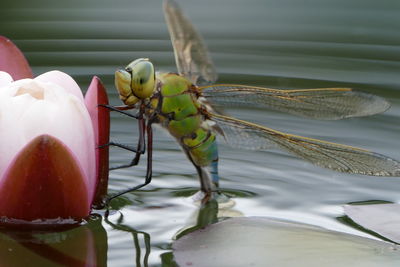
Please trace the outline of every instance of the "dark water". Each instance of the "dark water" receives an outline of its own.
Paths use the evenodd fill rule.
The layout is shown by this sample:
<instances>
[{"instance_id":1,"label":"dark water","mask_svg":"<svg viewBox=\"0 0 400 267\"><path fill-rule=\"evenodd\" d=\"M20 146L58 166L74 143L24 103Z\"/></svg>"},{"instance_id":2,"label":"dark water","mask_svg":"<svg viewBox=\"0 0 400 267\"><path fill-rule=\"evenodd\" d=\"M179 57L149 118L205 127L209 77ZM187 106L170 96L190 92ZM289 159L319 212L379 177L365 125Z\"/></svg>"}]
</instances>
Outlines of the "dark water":
<instances>
[{"instance_id":1,"label":"dark water","mask_svg":"<svg viewBox=\"0 0 400 267\"><path fill-rule=\"evenodd\" d=\"M373 1L315 0L237 0L203 1L188 0L178 2L204 37L220 75L220 83L236 83L281 88L351 87L385 97L393 104L386 113L365 118L357 118L338 121L314 121L267 110L245 108L225 110L234 116L282 131L357 146L400 159L398 136L400 132L400 2L396 0ZM11 39L24 51L36 74L57 68L72 75L85 89L93 75L99 76L106 85L112 104L120 105L113 84L113 72L138 57L149 57L159 70L176 71L173 54L162 12L161 1L118 0L114 1L28 1L2 1L0 5L0 33ZM237 150L220 145L220 172L222 189L234 196L236 206L220 216L268 216L306 223L353 234L370 236L339 220L343 215L342 204L372 200L400 202L400 178L381 178L342 174L316 167L278 151L260 152ZM123 266L157 266L164 262L168 267L171 241L179 230L195 223L198 207L190 197L199 187L196 172L173 139L161 130L155 130L153 182L143 190L123 196L112 203L115 210L106 222L97 216L83 230L90 240L102 240L93 249L98 252L98 265ZM141 183L145 173L145 161L140 166L111 172L109 191L114 192ZM137 134L135 121L112 113L112 140L134 144ZM51 263L58 262L26 246L15 244L34 261ZM111 165L128 162L133 155L114 148L111 152ZM53 239L68 256L69 251L63 242L78 229L71 233L54 234Z\"/></svg>"}]
</instances>

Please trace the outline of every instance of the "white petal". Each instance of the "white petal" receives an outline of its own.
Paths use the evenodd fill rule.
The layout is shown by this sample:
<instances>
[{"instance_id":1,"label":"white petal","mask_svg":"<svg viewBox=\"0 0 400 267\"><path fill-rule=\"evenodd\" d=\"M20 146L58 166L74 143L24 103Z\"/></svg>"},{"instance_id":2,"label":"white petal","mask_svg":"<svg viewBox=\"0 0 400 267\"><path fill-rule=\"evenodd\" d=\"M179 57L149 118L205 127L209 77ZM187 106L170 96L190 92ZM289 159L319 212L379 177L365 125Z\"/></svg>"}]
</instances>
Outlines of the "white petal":
<instances>
[{"instance_id":1,"label":"white petal","mask_svg":"<svg viewBox=\"0 0 400 267\"><path fill-rule=\"evenodd\" d=\"M0 87L2 87L10 84L13 80L11 76L11 74L10 76L7 72L1 71L0 72Z\"/></svg>"},{"instance_id":2,"label":"white petal","mask_svg":"<svg viewBox=\"0 0 400 267\"><path fill-rule=\"evenodd\" d=\"M36 81L38 81L57 84L65 89L70 93L76 96L79 100L83 101L83 95L81 90L79 86L72 77L65 73L60 71L55 70L53 71L47 72L35 78Z\"/></svg>"}]
</instances>

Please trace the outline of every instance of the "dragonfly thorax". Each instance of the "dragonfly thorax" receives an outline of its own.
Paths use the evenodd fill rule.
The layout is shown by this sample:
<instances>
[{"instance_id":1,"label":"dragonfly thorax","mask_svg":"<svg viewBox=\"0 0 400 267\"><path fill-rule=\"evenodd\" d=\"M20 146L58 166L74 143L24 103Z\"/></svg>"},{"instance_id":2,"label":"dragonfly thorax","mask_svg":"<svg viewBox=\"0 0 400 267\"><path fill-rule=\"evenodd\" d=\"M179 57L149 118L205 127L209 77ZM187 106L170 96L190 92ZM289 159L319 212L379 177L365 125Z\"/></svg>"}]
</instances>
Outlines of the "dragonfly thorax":
<instances>
[{"instance_id":1,"label":"dragonfly thorax","mask_svg":"<svg viewBox=\"0 0 400 267\"><path fill-rule=\"evenodd\" d=\"M134 61L127 65L125 69L121 70L117 70L115 73L115 85L118 91L121 100L127 105L134 105L139 101L150 97L154 93L155 87L155 73L153 64L147 59L141 58Z\"/></svg>"}]
</instances>

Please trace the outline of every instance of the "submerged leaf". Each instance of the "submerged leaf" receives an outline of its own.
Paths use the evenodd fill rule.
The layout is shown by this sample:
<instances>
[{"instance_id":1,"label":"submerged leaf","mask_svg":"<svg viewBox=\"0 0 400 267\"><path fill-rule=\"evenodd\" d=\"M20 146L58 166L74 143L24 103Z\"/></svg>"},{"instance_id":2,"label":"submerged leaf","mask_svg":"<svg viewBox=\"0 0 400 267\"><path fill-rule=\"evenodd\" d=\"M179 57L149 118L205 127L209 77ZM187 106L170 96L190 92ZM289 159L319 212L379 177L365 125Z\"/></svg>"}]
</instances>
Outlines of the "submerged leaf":
<instances>
[{"instance_id":1,"label":"submerged leaf","mask_svg":"<svg viewBox=\"0 0 400 267\"><path fill-rule=\"evenodd\" d=\"M400 243L400 204L376 204L374 205L345 205L344 210L346 215L362 227L377 233L382 236L397 243Z\"/></svg>"}]
</instances>

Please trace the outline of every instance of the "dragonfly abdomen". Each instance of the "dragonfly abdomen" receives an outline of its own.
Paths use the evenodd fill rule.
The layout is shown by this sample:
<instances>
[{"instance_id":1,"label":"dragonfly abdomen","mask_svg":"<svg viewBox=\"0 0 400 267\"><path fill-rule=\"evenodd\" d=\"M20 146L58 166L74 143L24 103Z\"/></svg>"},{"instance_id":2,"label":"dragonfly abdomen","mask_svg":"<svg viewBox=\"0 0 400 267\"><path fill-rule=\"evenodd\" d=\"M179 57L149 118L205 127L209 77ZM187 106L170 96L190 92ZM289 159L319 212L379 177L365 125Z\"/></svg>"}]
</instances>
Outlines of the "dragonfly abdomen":
<instances>
[{"instance_id":1,"label":"dragonfly abdomen","mask_svg":"<svg viewBox=\"0 0 400 267\"><path fill-rule=\"evenodd\" d=\"M182 137L180 141L182 146L189 154L192 160L196 165L201 166L207 166L211 164L211 162L218 160L218 153L216 141L216 137L214 133L207 129L199 128L190 136L186 136Z\"/></svg>"}]
</instances>

